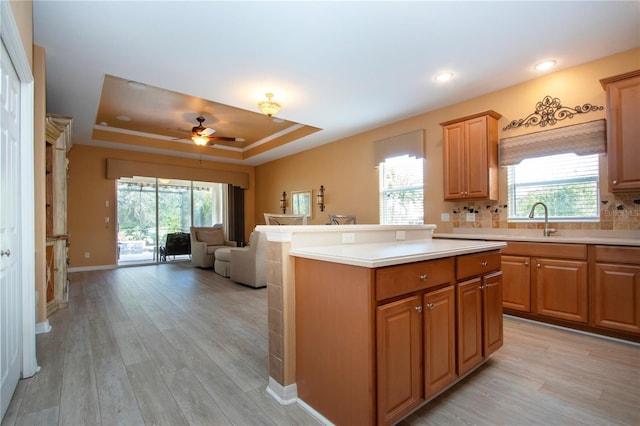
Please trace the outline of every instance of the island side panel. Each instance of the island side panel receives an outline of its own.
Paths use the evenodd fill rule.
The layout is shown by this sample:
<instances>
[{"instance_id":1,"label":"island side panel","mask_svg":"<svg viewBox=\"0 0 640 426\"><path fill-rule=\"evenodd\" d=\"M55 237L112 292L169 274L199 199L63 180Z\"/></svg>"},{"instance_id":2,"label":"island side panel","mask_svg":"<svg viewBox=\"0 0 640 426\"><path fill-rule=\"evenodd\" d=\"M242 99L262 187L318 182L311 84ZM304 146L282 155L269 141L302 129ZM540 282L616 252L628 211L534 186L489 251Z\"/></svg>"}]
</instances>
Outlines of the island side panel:
<instances>
[{"instance_id":1,"label":"island side panel","mask_svg":"<svg viewBox=\"0 0 640 426\"><path fill-rule=\"evenodd\" d=\"M300 258L296 258L295 270L296 330L296 379L299 398L335 424L375 424L375 324L374 269Z\"/></svg>"}]
</instances>

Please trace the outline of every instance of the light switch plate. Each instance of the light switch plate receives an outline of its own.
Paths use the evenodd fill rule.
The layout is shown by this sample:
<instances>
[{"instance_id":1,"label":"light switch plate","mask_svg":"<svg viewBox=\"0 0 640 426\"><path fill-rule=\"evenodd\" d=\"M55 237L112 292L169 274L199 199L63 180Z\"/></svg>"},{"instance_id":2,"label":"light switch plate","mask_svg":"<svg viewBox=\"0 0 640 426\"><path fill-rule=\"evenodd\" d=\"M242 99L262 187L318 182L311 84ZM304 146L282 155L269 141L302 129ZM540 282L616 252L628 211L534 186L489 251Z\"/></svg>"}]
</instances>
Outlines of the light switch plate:
<instances>
[{"instance_id":1,"label":"light switch plate","mask_svg":"<svg viewBox=\"0 0 640 426\"><path fill-rule=\"evenodd\" d=\"M449 213L441 213L441 221L444 222L449 222L450 220L450 218Z\"/></svg>"},{"instance_id":2,"label":"light switch plate","mask_svg":"<svg viewBox=\"0 0 640 426\"><path fill-rule=\"evenodd\" d=\"M405 232L406 231L396 231L396 240L405 240L406 237Z\"/></svg>"}]
</instances>

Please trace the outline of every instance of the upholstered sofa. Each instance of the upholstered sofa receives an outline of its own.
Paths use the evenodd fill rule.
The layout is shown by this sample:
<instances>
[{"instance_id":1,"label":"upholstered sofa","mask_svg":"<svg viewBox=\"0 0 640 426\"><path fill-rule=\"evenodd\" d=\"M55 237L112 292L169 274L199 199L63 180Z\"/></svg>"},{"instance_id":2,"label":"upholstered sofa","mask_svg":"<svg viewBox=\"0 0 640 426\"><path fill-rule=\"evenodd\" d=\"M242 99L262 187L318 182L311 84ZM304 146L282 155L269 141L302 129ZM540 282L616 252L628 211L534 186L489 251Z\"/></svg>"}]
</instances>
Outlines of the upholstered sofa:
<instances>
[{"instance_id":1,"label":"upholstered sofa","mask_svg":"<svg viewBox=\"0 0 640 426\"><path fill-rule=\"evenodd\" d=\"M267 240L266 236L263 232L253 231L250 236L249 245L241 248L230 248L230 280L256 288L265 287L267 284Z\"/></svg>"},{"instance_id":2,"label":"upholstered sofa","mask_svg":"<svg viewBox=\"0 0 640 426\"><path fill-rule=\"evenodd\" d=\"M217 224L212 227L190 227L191 243L191 265L195 267L210 268L214 266L215 254L216 250L223 247L236 247L236 242L226 240L224 234L224 230L221 224Z\"/></svg>"}]
</instances>

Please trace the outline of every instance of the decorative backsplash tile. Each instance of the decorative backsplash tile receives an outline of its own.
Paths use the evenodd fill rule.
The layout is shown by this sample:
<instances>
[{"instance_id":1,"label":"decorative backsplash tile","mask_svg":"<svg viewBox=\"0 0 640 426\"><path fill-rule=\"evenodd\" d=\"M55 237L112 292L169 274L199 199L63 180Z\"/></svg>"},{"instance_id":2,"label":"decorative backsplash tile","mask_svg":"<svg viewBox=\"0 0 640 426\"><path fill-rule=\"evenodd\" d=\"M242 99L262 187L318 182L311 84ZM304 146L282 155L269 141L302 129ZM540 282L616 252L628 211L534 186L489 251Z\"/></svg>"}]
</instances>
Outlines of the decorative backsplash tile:
<instances>
[{"instance_id":1,"label":"decorative backsplash tile","mask_svg":"<svg viewBox=\"0 0 640 426\"><path fill-rule=\"evenodd\" d=\"M611 194L607 193L603 197L600 203L600 222L558 222L550 221L554 228L560 229L583 230L640 230L640 193ZM470 201L466 202L453 203L451 214L452 223L454 228L501 228L524 229L543 229L543 222L508 222L507 202ZM473 221L467 221L467 213L472 213L476 216Z\"/></svg>"}]
</instances>

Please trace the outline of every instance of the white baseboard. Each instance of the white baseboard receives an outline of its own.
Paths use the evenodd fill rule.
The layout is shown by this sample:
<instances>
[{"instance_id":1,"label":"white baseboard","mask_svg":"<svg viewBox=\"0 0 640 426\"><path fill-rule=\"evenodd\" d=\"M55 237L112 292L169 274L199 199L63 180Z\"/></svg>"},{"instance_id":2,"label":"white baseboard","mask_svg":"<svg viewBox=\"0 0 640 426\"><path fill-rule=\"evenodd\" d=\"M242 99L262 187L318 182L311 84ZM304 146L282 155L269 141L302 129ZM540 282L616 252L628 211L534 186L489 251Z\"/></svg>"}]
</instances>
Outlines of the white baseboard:
<instances>
[{"instance_id":1,"label":"white baseboard","mask_svg":"<svg viewBox=\"0 0 640 426\"><path fill-rule=\"evenodd\" d=\"M297 401L298 405L319 421L324 425L329 426L335 426L333 423L323 416L318 412L302 400L298 398Z\"/></svg>"},{"instance_id":2,"label":"white baseboard","mask_svg":"<svg viewBox=\"0 0 640 426\"><path fill-rule=\"evenodd\" d=\"M115 269L119 266L115 265L95 265L97 266L76 267L71 267L66 270L69 272L82 272L86 271L103 270Z\"/></svg>"},{"instance_id":3,"label":"white baseboard","mask_svg":"<svg viewBox=\"0 0 640 426\"><path fill-rule=\"evenodd\" d=\"M266 391L282 405L288 405L296 403L302 408L324 425L331 426L335 425L327 419L305 402L298 398L297 393L297 385L295 384L284 386L269 376L269 382Z\"/></svg>"},{"instance_id":4,"label":"white baseboard","mask_svg":"<svg viewBox=\"0 0 640 426\"><path fill-rule=\"evenodd\" d=\"M266 391L275 399L282 405L290 405L298 401L297 394L297 385L295 384L284 386L279 383L275 380L269 376L269 382Z\"/></svg>"},{"instance_id":5,"label":"white baseboard","mask_svg":"<svg viewBox=\"0 0 640 426\"><path fill-rule=\"evenodd\" d=\"M48 319L42 322L36 323L35 332L37 334L41 334L50 332L52 328L48 320Z\"/></svg>"}]
</instances>

